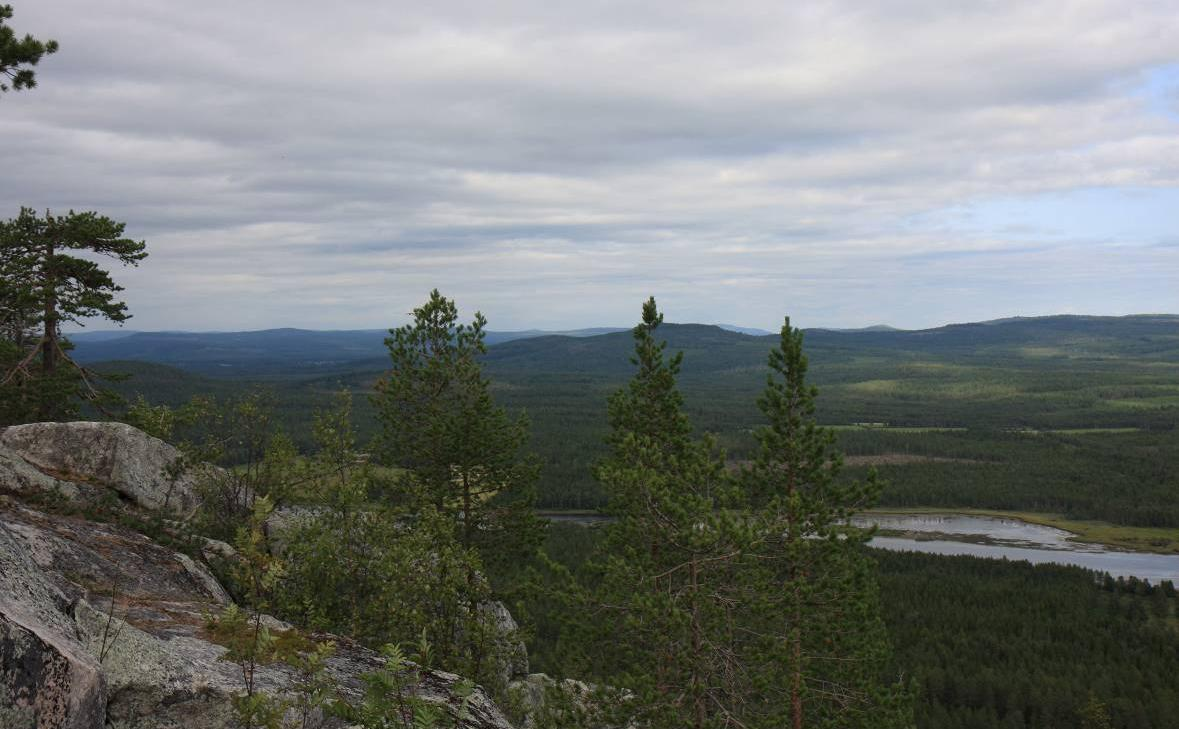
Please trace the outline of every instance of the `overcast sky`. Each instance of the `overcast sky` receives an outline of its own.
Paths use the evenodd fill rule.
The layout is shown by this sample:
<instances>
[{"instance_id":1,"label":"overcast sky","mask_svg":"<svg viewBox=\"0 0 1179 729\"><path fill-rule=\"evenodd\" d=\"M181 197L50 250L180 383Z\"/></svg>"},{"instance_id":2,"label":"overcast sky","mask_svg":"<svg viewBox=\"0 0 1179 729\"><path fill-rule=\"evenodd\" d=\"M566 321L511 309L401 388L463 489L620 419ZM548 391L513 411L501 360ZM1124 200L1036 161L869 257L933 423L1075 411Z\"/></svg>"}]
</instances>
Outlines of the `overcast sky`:
<instances>
[{"instance_id":1,"label":"overcast sky","mask_svg":"<svg viewBox=\"0 0 1179 729\"><path fill-rule=\"evenodd\" d=\"M925 1L901 2L674 2L304 0L12 0L16 31L58 39L62 49L38 66L38 89L0 96L0 216L13 217L21 206L99 211L123 222L151 253L138 269L117 271L137 329L373 328L400 324L432 287L489 317L492 330L632 324L646 295L657 296L669 319L776 328L785 313L804 326L926 326L1015 315L1179 312L1179 2Z\"/></svg>"}]
</instances>

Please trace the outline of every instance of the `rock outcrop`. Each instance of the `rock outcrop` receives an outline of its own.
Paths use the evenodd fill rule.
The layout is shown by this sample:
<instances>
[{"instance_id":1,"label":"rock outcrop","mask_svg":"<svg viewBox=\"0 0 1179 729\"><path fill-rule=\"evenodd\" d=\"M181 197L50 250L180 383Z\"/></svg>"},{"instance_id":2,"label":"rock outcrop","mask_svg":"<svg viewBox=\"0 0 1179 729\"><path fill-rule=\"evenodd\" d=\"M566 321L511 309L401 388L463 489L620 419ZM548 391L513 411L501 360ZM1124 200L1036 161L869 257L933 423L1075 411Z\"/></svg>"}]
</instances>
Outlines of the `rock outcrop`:
<instances>
[{"instance_id":1,"label":"rock outcrop","mask_svg":"<svg viewBox=\"0 0 1179 729\"><path fill-rule=\"evenodd\" d=\"M105 714L105 690L99 662L82 646L75 625L68 615L72 600L34 561L34 556L46 554L24 538L30 531L27 525L3 518L0 522L0 726L15 729L50 727L85 729L101 727Z\"/></svg>"},{"instance_id":2,"label":"rock outcrop","mask_svg":"<svg viewBox=\"0 0 1179 729\"><path fill-rule=\"evenodd\" d=\"M96 488L113 490L126 500L145 509L166 511L183 516L190 514L199 503L194 488L198 474L191 470L172 475L169 470L180 458L180 452L166 443L124 423L71 422L67 423L35 423L8 427L0 433L0 460L11 462L14 456L43 475L40 479L28 473L28 469L16 462L17 472L11 478L0 474L0 488L9 480L29 482L26 488L45 490L56 488L68 496L80 492L91 492Z\"/></svg>"},{"instance_id":3,"label":"rock outcrop","mask_svg":"<svg viewBox=\"0 0 1179 729\"><path fill-rule=\"evenodd\" d=\"M125 527L54 513L21 498L30 493L54 493L71 498L105 488L117 489L131 504L180 511L194 503L173 484L164 484L150 468L165 465L171 456L165 445L126 425L70 423L21 426L0 433L0 493L0 547L0 729L232 729L232 697L243 689L240 668L221 659L226 649L211 640L206 628L206 617L221 610L231 599L204 563ZM337 644L326 670L341 696L356 698L362 691L361 675L381 668L384 658L343 637L315 636ZM424 672L416 689L420 698L454 708L460 705L454 688L460 677L441 672ZM512 729L500 711L481 690L475 690L463 728L472 729ZM260 691L275 695L287 694L297 679L292 669L281 665L259 666L255 680ZM335 719L325 719L319 727L343 726ZM266 618L273 628L283 627L277 620Z\"/></svg>"}]
</instances>

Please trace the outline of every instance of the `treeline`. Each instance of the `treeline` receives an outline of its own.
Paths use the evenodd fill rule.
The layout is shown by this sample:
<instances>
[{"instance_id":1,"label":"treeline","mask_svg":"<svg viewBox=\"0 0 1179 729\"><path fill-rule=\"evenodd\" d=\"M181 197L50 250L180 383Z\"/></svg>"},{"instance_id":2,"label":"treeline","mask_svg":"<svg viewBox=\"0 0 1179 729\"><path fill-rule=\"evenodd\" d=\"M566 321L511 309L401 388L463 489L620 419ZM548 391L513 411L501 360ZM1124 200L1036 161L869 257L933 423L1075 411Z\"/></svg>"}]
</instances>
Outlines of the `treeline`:
<instances>
[{"instance_id":1,"label":"treeline","mask_svg":"<svg viewBox=\"0 0 1179 729\"><path fill-rule=\"evenodd\" d=\"M839 444L849 458L848 476L861 479L870 467L875 467L886 482L880 504L887 506L930 506L950 508L981 508L1058 513L1070 518L1103 520L1130 526L1179 527L1179 503L1173 498L1179 485L1179 431L1064 433L987 430L935 431L837 430ZM536 429L535 444L544 466L539 503L547 509L594 509L603 503L602 495L584 469L600 454L597 428L582 434L567 422L550 431ZM722 436L717 439L727 447L731 459L739 463L750 455L744 438Z\"/></svg>"},{"instance_id":2,"label":"treeline","mask_svg":"<svg viewBox=\"0 0 1179 729\"><path fill-rule=\"evenodd\" d=\"M823 388L816 413L820 422L838 426L839 443L849 456L901 455L953 460L878 464L889 483L881 499L886 506L966 507L1054 512L1071 517L1140 526L1179 527L1179 509L1171 495L1179 485L1179 389L1150 359L1171 354L1135 350L1128 341L1126 358L1033 357L1012 349L1001 358L971 354L961 347L949 352L872 351L847 345L841 350L830 336L817 335L815 379ZM605 453L607 397L623 382L627 355L617 334L571 342L549 337L514 344L510 352L493 346L483 360L495 401L531 420L531 447L541 461L537 504L550 509L597 509L606 499L590 470ZM705 327L673 327L672 346L684 346L688 352L681 380L685 408L698 433L712 433L732 461L748 460L755 449L756 416L749 411L764 383L765 365L748 366L751 348L763 349L766 342ZM279 422L300 449L311 449L310 425L313 412L328 403L340 386L353 390L358 438L366 445L379 428L369 398L380 371L302 378L295 373L254 381L203 377L140 362L97 367L134 374L115 388L131 398L142 392L151 401L177 404L193 393L233 393L261 385L271 392ZM864 422L889 424L887 428L851 429L842 426ZM849 474L863 476L853 459Z\"/></svg>"},{"instance_id":3,"label":"treeline","mask_svg":"<svg viewBox=\"0 0 1179 729\"><path fill-rule=\"evenodd\" d=\"M982 508L1057 513L1071 518L1104 520L1121 524L1154 527L1179 527L1179 502L1173 497L1179 487L1179 432L1031 433L984 431L923 433L841 432L841 442L851 456L896 453L951 459L945 461L929 460L898 464L879 462L874 465L889 484L882 497L881 505ZM867 465L848 468L851 474L863 473Z\"/></svg>"}]
</instances>

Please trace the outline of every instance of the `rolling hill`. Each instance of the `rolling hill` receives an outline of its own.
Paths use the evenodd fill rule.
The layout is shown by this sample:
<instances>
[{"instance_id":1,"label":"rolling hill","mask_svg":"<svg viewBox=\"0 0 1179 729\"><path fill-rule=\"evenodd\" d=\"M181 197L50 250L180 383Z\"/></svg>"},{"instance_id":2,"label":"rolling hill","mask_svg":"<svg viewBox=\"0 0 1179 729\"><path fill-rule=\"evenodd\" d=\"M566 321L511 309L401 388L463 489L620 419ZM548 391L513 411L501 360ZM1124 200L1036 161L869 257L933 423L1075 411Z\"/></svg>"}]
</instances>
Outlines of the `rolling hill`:
<instances>
[{"instance_id":1,"label":"rolling hill","mask_svg":"<svg viewBox=\"0 0 1179 729\"><path fill-rule=\"evenodd\" d=\"M1179 503L1161 497L1179 486L1179 316L1103 317L1058 316L955 325L926 330L807 331L806 344L813 380L820 388L819 421L839 427L841 446L854 457L852 474L875 462L893 483L884 500L897 505L965 506L1046 511L1146 525L1179 525ZM226 396L262 385L272 391L279 416L299 443L307 444L311 414L341 387L352 389L362 438L375 434L377 425L367 396L387 365L380 332L271 331L217 334L138 334L103 342L78 342L78 358L89 361L118 357L122 362L94 366L134 375L117 386L126 394L174 404L198 393ZM591 471L607 431L606 400L632 374L630 332L613 331L584 337L530 332L490 346L484 364L496 398L510 409L526 411L532 421L533 445L544 463L541 496L547 506L586 507L601 503ZM749 335L704 324L667 324L659 329L671 352L684 351L681 387L696 428L715 434L734 461L750 457L760 416L755 403L765 382L766 358L777 337Z\"/></svg>"},{"instance_id":2,"label":"rolling hill","mask_svg":"<svg viewBox=\"0 0 1179 729\"><path fill-rule=\"evenodd\" d=\"M1037 367L1047 361L1100 363L1133 360L1179 363L1179 316L1105 317L1062 316L1009 319L910 331L874 327L860 330L808 329L806 342L812 361L831 364L866 358L882 358L895 362L933 358ZM134 332L121 337L105 331L73 335L76 360L92 363L107 360L135 360L166 364L205 374L236 377L256 375L310 376L384 367L386 330L319 331L298 329L275 329L245 332ZM488 365L496 369L613 374L628 371L629 331L615 328L595 328L562 332L541 331L488 332ZM671 349L685 351L686 373L761 367L776 335L758 335L712 325L666 324L661 330Z\"/></svg>"}]
</instances>

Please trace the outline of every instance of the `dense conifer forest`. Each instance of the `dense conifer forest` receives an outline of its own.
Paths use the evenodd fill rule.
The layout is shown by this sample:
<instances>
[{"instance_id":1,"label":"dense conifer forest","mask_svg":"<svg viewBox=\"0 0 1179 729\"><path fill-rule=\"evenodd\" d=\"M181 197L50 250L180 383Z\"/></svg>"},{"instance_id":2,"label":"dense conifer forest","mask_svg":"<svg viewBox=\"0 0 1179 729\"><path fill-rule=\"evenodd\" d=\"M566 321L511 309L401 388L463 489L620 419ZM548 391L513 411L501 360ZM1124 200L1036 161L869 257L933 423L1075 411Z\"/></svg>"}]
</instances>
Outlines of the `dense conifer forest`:
<instances>
[{"instance_id":1,"label":"dense conifer forest","mask_svg":"<svg viewBox=\"0 0 1179 729\"><path fill-rule=\"evenodd\" d=\"M878 567L884 615L894 650L894 662L917 681L916 717L918 729L1010 729L1018 727L1054 729L1107 726L1100 723L1086 723L1086 708L1096 707L1118 729L1173 726L1179 707L1179 600L1172 585L1150 586L1139 581L1109 580L1079 568L985 559L869 550ZM598 529L566 523L551 526L546 549L554 559L575 568L591 550ZM534 620L533 656L539 668L554 671L561 627L548 618L548 606L538 601L528 613Z\"/></svg>"}]
</instances>

